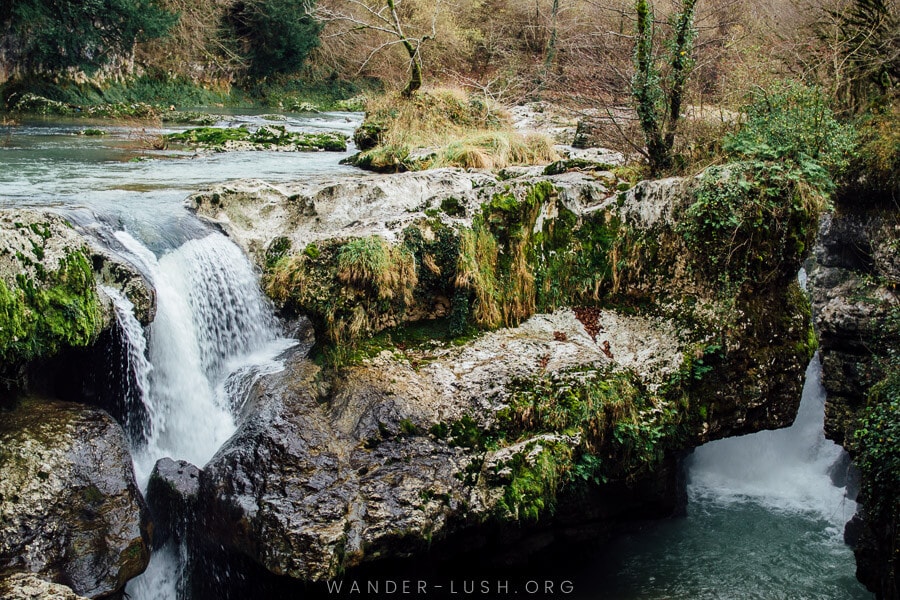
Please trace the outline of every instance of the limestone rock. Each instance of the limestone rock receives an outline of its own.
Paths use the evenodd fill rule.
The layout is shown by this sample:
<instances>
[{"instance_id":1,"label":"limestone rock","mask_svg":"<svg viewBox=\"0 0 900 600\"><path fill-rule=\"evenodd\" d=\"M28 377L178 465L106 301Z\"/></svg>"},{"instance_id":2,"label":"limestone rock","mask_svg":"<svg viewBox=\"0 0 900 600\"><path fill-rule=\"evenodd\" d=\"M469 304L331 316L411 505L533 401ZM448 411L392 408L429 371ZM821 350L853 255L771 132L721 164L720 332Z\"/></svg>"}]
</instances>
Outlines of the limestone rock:
<instances>
[{"instance_id":1,"label":"limestone rock","mask_svg":"<svg viewBox=\"0 0 900 600\"><path fill-rule=\"evenodd\" d=\"M36 359L50 357L67 348L82 348L94 344L102 332L109 330L115 318L110 300L98 288L98 282L121 289L136 307L136 316L144 325L152 321L155 313L155 293L147 280L137 269L103 250L94 247L65 220L54 213L33 209L0 210L0 287L7 309L0 317L0 355L8 365L20 365Z\"/></svg>"},{"instance_id":2,"label":"limestone rock","mask_svg":"<svg viewBox=\"0 0 900 600\"><path fill-rule=\"evenodd\" d=\"M143 571L149 559L145 528L145 508L135 481L124 432L104 411L78 405L41 399L26 399L0 419L0 572L28 571L50 581L64 581L78 594L90 597L104 596L121 589L128 580Z\"/></svg>"},{"instance_id":3,"label":"limestone rock","mask_svg":"<svg viewBox=\"0 0 900 600\"><path fill-rule=\"evenodd\" d=\"M469 173L456 169L438 169L421 172L374 176L310 178L304 181L275 185L257 180L238 181L212 187L189 198L187 204L202 218L220 227L260 265L264 263L264 254L272 240L283 236L296 250L301 250L309 244L337 237L360 237L377 234L393 242L405 225L424 215L425 209L438 207L444 198L455 197L475 203L474 189L494 181L485 173Z\"/></svg>"},{"instance_id":4,"label":"limestone rock","mask_svg":"<svg viewBox=\"0 0 900 600\"><path fill-rule=\"evenodd\" d=\"M580 518L592 521L592 531L608 532L616 520L672 511L677 495L677 454L708 440L791 424L799 404L803 373L811 355L809 303L794 278L800 263L785 259L772 283L723 300L719 274L701 269L680 228L692 200L693 180L673 178L620 190L614 174L569 172L547 177L524 172L508 180L450 169L397 175L315 179L276 186L254 181L218 186L191 198L191 206L204 218L218 224L265 269L287 257L286 292L302 291L285 312L308 315L318 334L363 315L371 332L437 316L438 310L419 310L424 303L440 304L446 316L461 297L468 310L483 298L457 283L463 235L472 235L475 216L488 225L498 257L525 267L498 273L498 288L514 277L533 292L507 326L461 342L408 347L398 342L347 367L323 370L297 353L282 372L258 380L235 433L200 474L203 529L211 544L248 557L273 573L304 580L323 580L359 563L411 554L432 543L476 547L487 522L513 544L548 524L550 512L573 536ZM417 278L410 302L399 302L400 292L368 297L335 274L346 239L377 234L384 239L371 245L388 257L403 240L403 232L418 234ZM586 483L593 508L580 507L562 491L575 478ZM448 250L425 245L439 240L438 228L451 238ZM545 531L523 547L534 547L554 537Z\"/></svg>"},{"instance_id":5,"label":"limestone rock","mask_svg":"<svg viewBox=\"0 0 900 600\"><path fill-rule=\"evenodd\" d=\"M883 378L882 364L889 351L900 346L895 328L887 327L887 319L898 307L897 287L900 283L900 215L895 206L881 207L858 201L854 198L843 198L833 214L825 216L821 221L819 239L810 273L810 284L823 368L823 384L827 393L825 424L826 436L844 446L853 457L857 450L855 434L864 415L870 387ZM858 579L881 598L897 598L897 574L900 570L900 560L896 552L900 531L887 517L879 522L866 509L864 496L859 514L847 525L846 540L854 546ZM896 498L880 498L883 503L896 502Z\"/></svg>"},{"instance_id":6,"label":"limestone rock","mask_svg":"<svg viewBox=\"0 0 900 600\"><path fill-rule=\"evenodd\" d=\"M17 573L0 580L0 596L6 600L87 600L82 596L77 594L68 587L60 584L47 582L30 573Z\"/></svg>"},{"instance_id":7,"label":"limestone rock","mask_svg":"<svg viewBox=\"0 0 900 600\"><path fill-rule=\"evenodd\" d=\"M822 218L814 262L810 274L813 306L823 368L823 384L827 393L825 430L827 436L853 451L853 436L869 387L879 378L874 369L877 355L884 355L888 347L900 341L884 339L884 320L898 301L894 288L900 281L896 268L896 252L891 252L899 239L896 216L878 211L840 211Z\"/></svg>"}]
</instances>

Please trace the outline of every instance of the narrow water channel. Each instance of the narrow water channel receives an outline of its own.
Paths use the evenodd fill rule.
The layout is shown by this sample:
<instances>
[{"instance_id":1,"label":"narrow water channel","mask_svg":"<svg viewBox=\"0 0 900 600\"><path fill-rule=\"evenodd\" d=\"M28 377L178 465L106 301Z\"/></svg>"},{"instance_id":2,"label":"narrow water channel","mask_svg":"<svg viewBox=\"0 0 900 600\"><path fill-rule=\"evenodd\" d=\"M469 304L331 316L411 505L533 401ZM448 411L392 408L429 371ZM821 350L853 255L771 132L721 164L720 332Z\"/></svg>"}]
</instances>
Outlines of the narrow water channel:
<instances>
[{"instance_id":1,"label":"narrow water channel","mask_svg":"<svg viewBox=\"0 0 900 600\"><path fill-rule=\"evenodd\" d=\"M688 497L687 516L649 525L642 531L620 537L592 559L578 579L602 581L602 587L583 597L615 600L712 599L773 599L846 600L874 598L856 579L853 553L843 540L843 527L856 511L856 503L847 497L847 489L834 484L843 479L834 469L846 468L840 447L823 437L825 391L821 384L821 367L817 356L809 365L800 409L793 427L711 442L695 450L688 463Z\"/></svg>"}]
</instances>

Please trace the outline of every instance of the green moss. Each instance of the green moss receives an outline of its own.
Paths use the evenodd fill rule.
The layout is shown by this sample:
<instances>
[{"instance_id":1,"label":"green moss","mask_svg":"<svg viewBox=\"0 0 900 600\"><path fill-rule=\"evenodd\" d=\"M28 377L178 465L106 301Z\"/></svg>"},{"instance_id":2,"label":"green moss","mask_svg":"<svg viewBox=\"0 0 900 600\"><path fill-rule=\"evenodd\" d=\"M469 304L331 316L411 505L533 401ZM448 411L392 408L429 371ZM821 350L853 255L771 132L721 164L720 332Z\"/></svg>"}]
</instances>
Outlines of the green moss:
<instances>
[{"instance_id":1,"label":"green moss","mask_svg":"<svg viewBox=\"0 0 900 600\"><path fill-rule=\"evenodd\" d=\"M874 523L891 524L892 536L897 539L896 524L900 518L900 352L895 343L900 337L900 308L894 307L886 319L884 337L895 342L888 349L887 354L879 357L880 369L883 373L883 378L870 388L867 397L867 406L854 437L857 448L857 462L862 474L862 497L870 520Z\"/></svg>"},{"instance_id":2,"label":"green moss","mask_svg":"<svg viewBox=\"0 0 900 600\"><path fill-rule=\"evenodd\" d=\"M654 468L669 450L683 444L685 431L681 424L684 411L679 401L661 393L651 393L642 387L634 374L626 371L594 370L586 371L575 370L531 377L513 382L507 408L500 412L497 430L491 433L492 445L500 447L525 442L522 450L500 468L510 470L500 507L503 518L534 520L552 509L556 494L565 487L599 483L612 479L629 479ZM581 440L574 447L570 440Z\"/></svg>"},{"instance_id":3,"label":"green moss","mask_svg":"<svg viewBox=\"0 0 900 600\"><path fill-rule=\"evenodd\" d=\"M378 236L345 240L331 240L305 249L303 253L283 257L267 270L265 276L267 293L286 309L308 315L314 325L319 341L333 346L327 350L335 362L342 362L354 352L356 342L384 328L384 323L399 319L413 300L413 290L418 284L414 257L405 247L391 246Z\"/></svg>"},{"instance_id":4,"label":"green moss","mask_svg":"<svg viewBox=\"0 0 900 600\"><path fill-rule=\"evenodd\" d=\"M342 134L335 132L307 133L287 131L284 126L267 125L252 131L244 126L235 128L202 127L164 136L169 142L221 150L226 148L229 142L246 142L256 149L287 148L294 150L320 150L341 152L346 151L346 137Z\"/></svg>"},{"instance_id":5,"label":"green moss","mask_svg":"<svg viewBox=\"0 0 900 600\"><path fill-rule=\"evenodd\" d=\"M459 199L451 196L442 200L440 207L442 211L451 216L458 217L464 217L466 213L465 207Z\"/></svg>"},{"instance_id":6,"label":"green moss","mask_svg":"<svg viewBox=\"0 0 900 600\"><path fill-rule=\"evenodd\" d=\"M273 239L266 251L265 258L265 264L267 269L272 269L288 252L291 248L291 242L289 238L282 236Z\"/></svg>"},{"instance_id":7,"label":"green moss","mask_svg":"<svg viewBox=\"0 0 900 600\"><path fill-rule=\"evenodd\" d=\"M799 265L808 252L817 231L818 216L824 205L824 198L813 188L803 184L803 175L789 164L769 163L737 163L719 167L712 167L703 174L694 192L694 201L687 211L687 218L680 228L695 263L707 276L723 283L734 282L738 284L748 281L756 285L768 283L776 279L782 283L787 275L785 266L791 264Z\"/></svg>"},{"instance_id":8,"label":"green moss","mask_svg":"<svg viewBox=\"0 0 900 600\"><path fill-rule=\"evenodd\" d=\"M22 274L18 275L14 286L0 280L0 358L6 365L13 365L54 354L64 347L82 347L91 343L97 334L101 323L100 303L96 293L94 277L90 262L84 252L77 250L66 255L55 271L43 271L43 281L36 282Z\"/></svg>"},{"instance_id":9,"label":"green moss","mask_svg":"<svg viewBox=\"0 0 900 600\"><path fill-rule=\"evenodd\" d=\"M543 174L547 176L556 175L570 171L577 170L609 171L615 168L615 166L607 163L599 163L584 159L568 159L554 162L549 165L544 169Z\"/></svg>"},{"instance_id":10,"label":"green moss","mask_svg":"<svg viewBox=\"0 0 900 600\"><path fill-rule=\"evenodd\" d=\"M521 521L537 521L546 514L552 514L555 507L557 492L563 479L573 466L573 450L567 442L542 439L528 444L508 462L500 466L511 471L511 478L498 505L499 516L504 519L510 518Z\"/></svg>"},{"instance_id":11,"label":"green moss","mask_svg":"<svg viewBox=\"0 0 900 600\"><path fill-rule=\"evenodd\" d=\"M307 257L313 260L317 259L320 255L320 251L318 247L315 243L309 243L304 249L303 254Z\"/></svg>"},{"instance_id":12,"label":"green moss","mask_svg":"<svg viewBox=\"0 0 900 600\"><path fill-rule=\"evenodd\" d=\"M86 503L91 504L100 504L103 500L103 495L97 487L93 485L87 487L82 490L82 495Z\"/></svg>"}]
</instances>

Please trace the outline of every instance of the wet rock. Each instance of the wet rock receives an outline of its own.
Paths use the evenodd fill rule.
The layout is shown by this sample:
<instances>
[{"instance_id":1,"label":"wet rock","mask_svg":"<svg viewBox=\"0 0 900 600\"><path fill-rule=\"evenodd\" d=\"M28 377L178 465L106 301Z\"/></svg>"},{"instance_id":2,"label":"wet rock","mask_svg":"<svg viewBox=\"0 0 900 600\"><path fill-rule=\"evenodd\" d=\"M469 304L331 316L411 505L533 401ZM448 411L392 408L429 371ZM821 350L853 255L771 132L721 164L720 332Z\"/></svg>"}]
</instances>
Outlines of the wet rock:
<instances>
[{"instance_id":1,"label":"wet rock","mask_svg":"<svg viewBox=\"0 0 900 600\"><path fill-rule=\"evenodd\" d=\"M124 432L104 411L78 405L42 399L22 400L12 411L5 412L0 422L0 572L27 571L49 581L64 582L78 594L90 597L104 596L122 589L126 582L143 571L149 559L145 528L145 508L135 481Z\"/></svg>"},{"instance_id":2,"label":"wet rock","mask_svg":"<svg viewBox=\"0 0 900 600\"><path fill-rule=\"evenodd\" d=\"M82 596L77 594L69 587L59 584L45 581L30 573L17 573L0 580L0 596L6 600L87 600Z\"/></svg>"},{"instance_id":3,"label":"wet rock","mask_svg":"<svg viewBox=\"0 0 900 600\"><path fill-rule=\"evenodd\" d=\"M200 479L200 470L191 463L181 460L175 461L170 458L163 458L156 463L149 479L146 495L154 525L153 543L155 548L159 548L173 536L177 541L185 534L187 522L194 514L198 497Z\"/></svg>"},{"instance_id":4,"label":"wet rock","mask_svg":"<svg viewBox=\"0 0 900 600\"><path fill-rule=\"evenodd\" d=\"M900 238L900 215L894 206L880 206L853 198L840 198L834 213L822 219L814 263L810 271L810 285L823 369L823 384L827 393L825 424L826 436L844 446L853 457L858 451L856 434L865 413L870 388L885 377L883 366L888 353L900 346L896 328L888 326L888 318L898 307L897 289L900 284L900 255L897 251ZM857 578L881 598L899 598L897 576L900 571L900 558L896 552L900 538L900 530L890 518L891 510L883 511L881 518L866 509L866 503L896 504L896 498L867 498L865 472L858 483L851 479L850 484L862 490L860 511L846 527L845 538L853 547L857 562Z\"/></svg>"},{"instance_id":5,"label":"wet rock","mask_svg":"<svg viewBox=\"0 0 900 600\"><path fill-rule=\"evenodd\" d=\"M898 303L895 289L900 280L896 267L896 252L890 252L900 238L897 216L889 212L868 209L860 211L844 210L823 217L813 266L810 273L810 287L823 367L823 384L827 393L825 430L828 437L852 451L853 435L864 407L869 387L881 378L877 365L879 356L884 356L889 348L900 341L884 338L887 331L884 324L889 313Z\"/></svg>"},{"instance_id":6,"label":"wet rock","mask_svg":"<svg viewBox=\"0 0 900 600\"><path fill-rule=\"evenodd\" d=\"M134 306L135 316L142 325L147 326L154 320L156 313L156 292L149 280L135 267L108 251L95 248L92 257L93 267L97 278L100 283L120 290L123 294Z\"/></svg>"}]
</instances>

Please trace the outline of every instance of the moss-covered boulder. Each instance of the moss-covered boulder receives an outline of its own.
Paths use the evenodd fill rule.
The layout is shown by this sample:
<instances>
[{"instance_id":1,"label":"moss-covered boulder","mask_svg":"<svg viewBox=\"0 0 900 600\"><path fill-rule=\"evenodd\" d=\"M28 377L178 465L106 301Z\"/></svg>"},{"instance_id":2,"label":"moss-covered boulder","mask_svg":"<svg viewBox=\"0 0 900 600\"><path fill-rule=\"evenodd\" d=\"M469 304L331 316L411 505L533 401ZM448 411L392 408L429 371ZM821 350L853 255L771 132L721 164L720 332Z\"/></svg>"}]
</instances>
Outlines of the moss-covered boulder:
<instances>
[{"instance_id":1,"label":"moss-covered boulder","mask_svg":"<svg viewBox=\"0 0 900 600\"><path fill-rule=\"evenodd\" d=\"M100 283L118 288L134 303L137 318L148 324L155 314L155 292L144 276L135 268L107 251L93 246L59 215L39 210L0 210L0 370L8 380L18 380L22 368L29 362L54 356L63 349L88 347L96 342L101 331L108 329L114 320L109 300L99 287Z\"/></svg>"},{"instance_id":2,"label":"moss-covered boulder","mask_svg":"<svg viewBox=\"0 0 900 600\"><path fill-rule=\"evenodd\" d=\"M712 439L791 424L799 404L803 373L815 347L808 302L795 277L815 232L818 204L789 183L779 188L753 165L735 165L692 178L645 182L621 191L615 172L525 176L507 180L453 170L273 186L256 182L218 187L191 199L198 213L219 224L249 252L264 271L267 288L284 313L309 315L318 337L312 361L295 356L285 371L259 381L241 427L201 474L201 506L210 506L212 539L278 573L306 580L327 579L345 568L386 557L408 556L432 543L457 550L485 544L484 530L494 531L511 546L533 547L566 537L552 523L585 523L600 537L619 521L670 512L678 495L674 465L679 454Z\"/></svg>"},{"instance_id":3,"label":"moss-covered boulder","mask_svg":"<svg viewBox=\"0 0 900 600\"><path fill-rule=\"evenodd\" d=\"M105 323L90 259L91 253L84 240L62 219L48 214L29 211L8 211L0 214L0 361L7 365L13 365L56 353L61 347L83 347L92 343Z\"/></svg>"},{"instance_id":4,"label":"moss-covered boulder","mask_svg":"<svg viewBox=\"0 0 900 600\"><path fill-rule=\"evenodd\" d=\"M106 596L122 589L127 581L143 571L149 560L145 509L135 480L125 434L111 417L102 411L75 404L33 398L21 401L15 407L0 414L0 576L18 572L31 572L48 581L64 583L78 594L92 598Z\"/></svg>"},{"instance_id":5,"label":"moss-covered boulder","mask_svg":"<svg viewBox=\"0 0 900 600\"><path fill-rule=\"evenodd\" d=\"M218 152L246 150L305 151L325 151L344 152L347 148L347 136L337 132L325 132L311 133L288 131L283 125L265 125L252 130L245 126L229 128L211 127L202 127L164 136L167 142Z\"/></svg>"}]
</instances>

